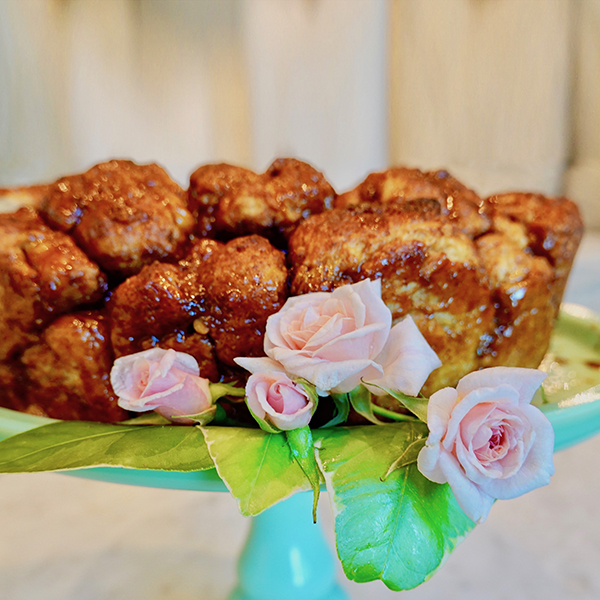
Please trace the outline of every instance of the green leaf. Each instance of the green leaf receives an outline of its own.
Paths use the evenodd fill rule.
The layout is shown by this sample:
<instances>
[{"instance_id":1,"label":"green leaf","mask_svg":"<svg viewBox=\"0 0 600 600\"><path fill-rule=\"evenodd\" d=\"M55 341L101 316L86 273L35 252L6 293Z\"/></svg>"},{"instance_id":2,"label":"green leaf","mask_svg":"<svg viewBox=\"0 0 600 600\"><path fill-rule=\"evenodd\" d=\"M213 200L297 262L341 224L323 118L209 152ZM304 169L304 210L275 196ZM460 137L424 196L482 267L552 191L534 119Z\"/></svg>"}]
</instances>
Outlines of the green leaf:
<instances>
[{"instance_id":1,"label":"green leaf","mask_svg":"<svg viewBox=\"0 0 600 600\"><path fill-rule=\"evenodd\" d=\"M348 395L351 404L355 411L371 422L377 425L383 425L384 423L375 416L371 401L371 394L369 390L361 384L351 391Z\"/></svg>"},{"instance_id":2,"label":"green leaf","mask_svg":"<svg viewBox=\"0 0 600 600\"><path fill-rule=\"evenodd\" d=\"M0 443L0 472L10 473L64 470L100 466L116 466L132 468L173 471L198 471L214 468L200 430L194 427L121 425L74 421L63 421L42 426L8 438Z\"/></svg>"},{"instance_id":3,"label":"green leaf","mask_svg":"<svg viewBox=\"0 0 600 600\"><path fill-rule=\"evenodd\" d=\"M334 403L335 411L336 411L334 417L320 428L328 428L345 423L349 417L350 406L348 394L344 393L345 394L329 394Z\"/></svg>"},{"instance_id":4,"label":"green leaf","mask_svg":"<svg viewBox=\"0 0 600 600\"><path fill-rule=\"evenodd\" d=\"M395 391L373 384L369 384L381 389L394 398L405 408L407 409L419 418L422 422L427 423L427 409L429 401L426 397L415 397L409 396L399 391Z\"/></svg>"},{"instance_id":5,"label":"green leaf","mask_svg":"<svg viewBox=\"0 0 600 600\"><path fill-rule=\"evenodd\" d=\"M358 582L381 580L392 590L411 589L428 579L457 544L474 526L458 506L448 485L435 484L422 476L414 462L397 468L386 479L382 480L392 464L406 452L411 443L427 437L428 431L424 424L406 422L377 427L365 426L314 432L318 458L334 508L337 550L347 577Z\"/></svg>"},{"instance_id":6,"label":"green leaf","mask_svg":"<svg viewBox=\"0 0 600 600\"><path fill-rule=\"evenodd\" d=\"M417 462L419 452L426 445L426 438L420 438L420 437L409 443L405 450L390 466L383 479L384 480L394 471L396 470Z\"/></svg>"},{"instance_id":7,"label":"green leaf","mask_svg":"<svg viewBox=\"0 0 600 600\"><path fill-rule=\"evenodd\" d=\"M171 423L168 419L157 413L153 411L142 413L138 416L124 421L119 422L120 425L137 425L141 426L154 425L171 425Z\"/></svg>"},{"instance_id":8,"label":"green leaf","mask_svg":"<svg viewBox=\"0 0 600 600\"><path fill-rule=\"evenodd\" d=\"M248 516L256 515L273 505L299 491L312 489L310 483L297 461L293 459L284 433L275 434L256 429L211 426L201 428L218 473L237 501L242 514Z\"/></svg>"},{"instance_id":9,"label":"green leaf","mask_svg":"<svg viewBox=\"0 0 600 600\"><path fill-rule=\"evenodd\" d=\"M317 510L320 493L321 479L321 475L316 461L314 444L312 434L309 426L303 427L285 432L289 448L292 456L302 469L310 484L313 490L313 522L317 523Z\"/></svg>"}]
</instances>

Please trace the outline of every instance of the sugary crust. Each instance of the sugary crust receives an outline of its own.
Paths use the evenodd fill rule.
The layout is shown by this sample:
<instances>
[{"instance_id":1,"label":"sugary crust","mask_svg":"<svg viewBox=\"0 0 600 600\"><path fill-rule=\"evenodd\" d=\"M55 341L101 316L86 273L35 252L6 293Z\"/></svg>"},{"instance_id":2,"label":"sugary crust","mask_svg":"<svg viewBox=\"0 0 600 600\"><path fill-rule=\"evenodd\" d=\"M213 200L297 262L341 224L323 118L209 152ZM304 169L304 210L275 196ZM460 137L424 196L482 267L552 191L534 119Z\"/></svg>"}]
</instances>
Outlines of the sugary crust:
<instances>
[{"instance_id":1,"label":"sugary crust","mask_svg":"<svg viewBox=\"0 0 600 600\"><path fill-rule=\"evenodd\" d=\"M428 341L437 352L444 365L433 373L428 385L430 389L451 385L466 372L477 368L480 339L492 326L494 313L489 280L471 239L441 216L439 206L435 200L413 200L395 204L366 204L350 209L336 209L327 214L313 217L301 224L290 240L289 256L292 273L291 293L296 294L333 289L338 286L368 278L382 280L382 296L396 321L410 314Z\"/></svg>"},{"instance_id":2,"label":"sugary crust","mask_svg":"<svg viewBox=\"0 0 600 600\"><path fill-rule=\"evenodd\" d=\"M233 359L239 356L262 356L264 331L267 318L281 308L287 297L287 279L288 275L283 252L274 248L264 237L253 235L235 239L216 249L198 269L198 279L203 288L200 323L205 325L214 344L217 357L224 365L235 366Z\"/></svg>"},{"instance_id":3,"label":"sugary crust","mask_svg":"<svg viewBox=\"0 0 600 600\"><path fill-rule=\"evenodd\" d=\"M53 319L82 305L93 303L101 299L107 288L106 278L99 268L75 244L72 238L62 232L54 231L45 225L36 211L30 208L23 208L15 213L0 215L0 361L10 359L35 340L40 330Z\"/></svg>"},{"instance_id":4,"label":"sugary crust","mask_svg":"<svg viewBox=\"0 0 600 600\"><path fill-rule=\"evenodd\" d=\"M117 405L117 399L111 388L109 374L114 357L110 348L108 327L102 314L90 312L65 315L53 322L41 335L39 342L26 350L20 361L24 368L27 402L30 412L60 419L92 420L109 422L127 419L128 413Z\"/></svg>"},{"instance_id":5,"label":"sugary crust","mask_svg":"<svg viewBox=\"0 0 600 600\"><path fill-rule=\"evenodd\" d=\"M310 215L319 213L331 207L335 193L322 174L306 163L293 159L278 159L261 175L245 169L222 164L201 166L190 177L189 204L198 221L198 235L224 238L252 234L260 234L281 245L298 223Z\"/></svg>"},{"instance_id":6,"label":"sugary crust","mask_svg":"<svg viewBox=\"0 0 600 600\"><path fill-rule=\"evenodd\" d=\"M384 299L396 319L409 313L444 364L432 374L424 389L426 394L447 385L455 385L458 379L474 369L495 365L537 367L546 352L568 275L583 229L576 205L563 198L547 198L541 195L513 193L482 200L445 172L423 173L414 169L399 168L371 175L355 189L338 197L335 211L310 218L300 225L290 240L291 294L330 289L365 278L381 278Z\"/></svg>"},{"instance_id":7,"label":"sugary crust","mask_svg":"<svg viewBox=\"0 0 600 600\"><path fill-rule=\"evenodd\" d=\"M52 227L61 231L70 233L81 248L106 271L122 277L137 273L145 265L157 260L168 260L177 256L195 225L194 219L188 210L183 190L157 164L137 165L131 161L115 160L94 166L83 174L61 178L50 187L42 205L42 213Z\"/></svg>"},{"instance_id":8,"label":"sugary crust","mask_svg":"<svg viewBox=\"0 0 600 600\"><path fill-rule=\"evenodd\" d=\"M490 226L490 220L483 210L484 202L476 193L465 186L444 170L428 172L402 167L396 167L385 171L371 174L362 183L352 190L341 195L336 199L335 208L346 208L366 202L386 204L390 203L399 204L421 199L432 199L437 201L442 216L451 221L464 233L471 236L479 235L488 230Z\"/></svg>"}]
</instances>

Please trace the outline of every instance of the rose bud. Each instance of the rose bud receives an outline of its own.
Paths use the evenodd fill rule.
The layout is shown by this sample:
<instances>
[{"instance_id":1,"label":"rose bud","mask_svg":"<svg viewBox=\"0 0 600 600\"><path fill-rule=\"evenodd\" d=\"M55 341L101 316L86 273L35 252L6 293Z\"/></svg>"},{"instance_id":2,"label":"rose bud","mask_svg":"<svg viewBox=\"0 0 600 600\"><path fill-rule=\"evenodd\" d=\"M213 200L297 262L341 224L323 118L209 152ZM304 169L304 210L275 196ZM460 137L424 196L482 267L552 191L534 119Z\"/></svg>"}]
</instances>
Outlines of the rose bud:
<instances>
[{"instance_id":1,"label":"rose bud","mask_svg":"<svg viewBox=\"0 0 600 600\"><path fill-rule=\"evenodd\" d=\"M177 418L178 416L199 414L210 408L212 403L208 380L199 376L199 367L197 361L190 355L170 349L153 348L145 351L121 357L115 360L111 373L111 383L115 393L119 398L118 405L129 411L141 412L153 410L171 420L183 423L192 423L193 421Z\"/></svg>"},{"instance_id":2,"label":"rose bud","mask_svg":"<svg viewBox=\"0 0 600 600\"><path fill-rule=\"evenodd\" d=\"M313 400L307 390L302 384L294 382L286 373L282 366L268 358L239 358L235 361L252 373L248 380L246 387L246 404L258 422L266 423L268 427L283 431L288 431L308 425L316 408L316 393Z\"/></svg>"}]
</instances>

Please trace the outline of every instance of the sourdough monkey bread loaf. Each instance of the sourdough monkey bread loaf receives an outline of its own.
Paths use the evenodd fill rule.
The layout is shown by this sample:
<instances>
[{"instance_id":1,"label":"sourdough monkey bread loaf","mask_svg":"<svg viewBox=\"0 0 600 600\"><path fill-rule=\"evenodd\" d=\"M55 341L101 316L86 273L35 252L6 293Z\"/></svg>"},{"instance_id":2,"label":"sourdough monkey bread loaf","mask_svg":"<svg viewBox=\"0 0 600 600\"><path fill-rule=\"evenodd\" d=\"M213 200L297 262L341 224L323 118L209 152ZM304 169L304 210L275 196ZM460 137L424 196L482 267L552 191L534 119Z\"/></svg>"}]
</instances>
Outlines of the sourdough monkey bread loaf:
<instances>
[{"instance_id":1,"label":"sourdough monkey bread loaf","mask_svg":"<svg viewBox=\"0 0 600 600\"><path fill-rule=\"evenodd\" d=\"M5 407L54 418L114 422L128 418L110 387L109 372L115 358L154 347L172 348L195 356L202 376L214 381L243 381L245 376L233 361L237 356L262 356L265 322L290 296L328 290L365 279L382 279L382 296L396 322L409 314L444 365L432 373L424 388L425 395L456 382L470 371L495 365L537 367L546 352L568 276L582 233L582 221L572 201L529 193L510 193L481 198L445 171L429 172L399 167L372 174L351 191L338 195L320 172L304 162L279 158L262 174L226 164L203 165L193 173L186 192L156 164L142 165L114 159L47 185L0 191L0 206L17 212L0 214L0 404Z\"/></svg>"}]
</instances>

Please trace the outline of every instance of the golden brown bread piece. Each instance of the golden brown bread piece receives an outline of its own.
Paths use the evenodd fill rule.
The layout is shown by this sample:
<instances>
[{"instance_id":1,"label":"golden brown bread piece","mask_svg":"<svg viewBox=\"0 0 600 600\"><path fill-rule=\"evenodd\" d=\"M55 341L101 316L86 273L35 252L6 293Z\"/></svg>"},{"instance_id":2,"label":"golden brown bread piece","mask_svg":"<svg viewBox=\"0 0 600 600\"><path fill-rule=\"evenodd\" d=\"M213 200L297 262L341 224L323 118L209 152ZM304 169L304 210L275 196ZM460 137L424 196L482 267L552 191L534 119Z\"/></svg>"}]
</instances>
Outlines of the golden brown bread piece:
<instances>
[{"instance_id":1,"label":"golden brown bread piece","mask_svg":"<svg viewBox=\"0 0 600 600\"><path fill-rule=\"evenodd\" d=\"M235 239L226 244L206 239L197 242L188 256L176 265L156 263L146 267L138 274L129 278L117 287L109 303L111 320L111 340L117 357L156 346L190 353L198 360L202 375L216 382L220 378L216 359L230 367L236 367L233 358L243 355L262 355L263 337L266 318L281 307L287 296L287 273L284 254L275 248L264 238L255 235Z\"/></svg>"},{"instance_id":2,"label":"golden brown bread piece","mask_svg":"<svg viewBox=\"0 0 600 600\"><path fill-rule=\"evenodd\" d=\"M202 236L227 238L256 233L264 236L279 244L283 243L299 222L312 214L317 214L331 207L335 196L334 190L321 173L306 163L293 159L278 159L261 175L245 169L222 164L201 166L190 177L189 204L198 221L198 235Z\"/></svg>"},{"instance_id":3,"label":"golden brown bread piece","mask_svg":"<svg viewBox=\"0 0 600 600\"><path fill-rule=\"evenodd\" d=\"M465 186L444 170L428 172L402 167L396 167L385 171L371 174L359 185L354 189L339 196L335 203L335 208L347 208L364 202L387 203L400 203L421 199L433 199L438 202L442 216L453 222L463 232L471 236L479 235L490 228L490 220L483 210L484 202L476 193Z\"/></svg>"},{"instance_id":4,"label":"golden brown bread piece","mask_svg":"<svg viewBox=\"0 0 600 600\"><path fill-rule=\"evenodd\" d=\"M513 233L516 225L520 225L519 244L525 252L545 258L553 269L553 307L558 309L576 253L583 234L583 226L577 206L565 197L549 198L539 194L516 192L492 196L487 199L486 209L493 221L496 230L507 230L513 223Z\"/></svg>"},{"instance_id":5,"label":"golden brown bread piece","mask_svg":"<svg viewBox=\"0 0 600 600\"><path fill-rule=\"evenodd\" d=\"M396 204L366 204L350 209L336 209L328 213L312 217L299 226L290 239L289 256L292 269L291 294L296 295L310 292L331 290L338 286L368 278L382 280L382 297L392 312L393 319L397 320L409 314L445 364L431 375L427 391L455 383L460 376L478 367L478 349L481 337L492 327L494 313L489 283L481 261L469 237L440 217L440 208L436 200L414 200Z\"/></svg>"},{"instance_id":6,"label":"golden brown bread piece","mask_svg":"<svg viewBox=\"0 0 600 600\"><path fill-rule=\"evenodd\" d=\"M205 262L198 267L198 278L204 289L201 305L201 316L196 327L201 328L205 326L214 343L217 358L226 365L235 367L234 358L240 356L262 356L264 331L267 318L281 308L288 295L285 255L270 244L268 240L258 235L237 238L218 248L210 254Z\"/></svg>"},{"instance_id":7,"label":"golden brown bread piece","mask_svg":"<svg viewBox=\"0 0 600 600\"><path fill-rule=\"evenodd\" d=\"M444 364L431 375L423 391L428 394L444 385L455 385L458 379L473 369L495 365L537 367L546 351L570 267L582 234L582 224L575 204L563 198L555 199L532 194L507 194L482 201L473 193L444 172L424 174L416 170L398 168L372 175L354 190L337 198L337 209L328 214L312 217L299 226L290 239L289 252L292 274L291 294L328 289L364 278L381 278L383 297L396 319L406 314L411 315Z\"/></svg>"},{"instance_id":8,"label":"golden brown bread piece","mask_svg":"<svg viewBox=\"0 0 600 600\"><path fill-rule=\"evenodd\" d=\"M28 186L9 188L0 188L0 213L10 213L15 211L22 207L30 207L35 209L39 209L48 192L50 184L43 184L41 185Z\"/></svg>"},{"instance_id":9,"label":"golden brown bread piece","mask_svg":"<svg viewBox=\"0 0 600 600\"><path fill-rule=\"evenodd\" d=\"M205 332L198 332L194 327L194 322L200 314L200 303L205 289L199 284L195 270L175 265L157 262L143 268L140 273L129 278L116 288L109 302L110 326L110 337L116 357L134 353L154 347L170 348L191 354L198 362L202 376L218 382L219 376L215 358L213 344Z\"/></svg>"},{"instance_id":10,"label":"golden brown bread piece","mask_svg":"<svg viewBox=\"0 0 600 600\"><path fill-rule=\"evenodd\" d=\"M89 312L65 315L57 319L42 333L39 343L30 347L24 353L21 360L25 370L28 411L59 419L91 420L108 422L125 420L129 413L117 406L117 399L111 388L109 374L113 360L106 323L101 314Z\"/></svg>"},{"instance_id":11,"label":"golden brown bread piece","mask_svg":"<svg viewBox=\"0 0 600 600\"><path fill-rule=\"evenodd\" d=\"M51 227L70 234L91 259L96 262L106 271L122 277L139 272L143 266L157 260L163 260L176 257L195 225L194 219L188 210L183 190L171 180L163 169L156 165L137 165L131 161L114 160L95 166L81 175L63 177L50 187L42 206L42 212Z\"/></svg>"},{"instance_id":12,"label":"golden brown bread piece","mask_svg":"<svg viewBox=\"0 0 600 600\"><path fill-rule=\"evenodd\" d=\"M35 210L28 208L23 208L12 214L0 214L0 361L10 359L37 339L37 335L43 326L59 315L68 312L81 305L93 303L101 299L106 292L107 286L105 277L98 267L78 248L70 237L60 232L54 231L45 225Z\"/></svg>"}]
</instances>

